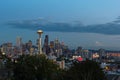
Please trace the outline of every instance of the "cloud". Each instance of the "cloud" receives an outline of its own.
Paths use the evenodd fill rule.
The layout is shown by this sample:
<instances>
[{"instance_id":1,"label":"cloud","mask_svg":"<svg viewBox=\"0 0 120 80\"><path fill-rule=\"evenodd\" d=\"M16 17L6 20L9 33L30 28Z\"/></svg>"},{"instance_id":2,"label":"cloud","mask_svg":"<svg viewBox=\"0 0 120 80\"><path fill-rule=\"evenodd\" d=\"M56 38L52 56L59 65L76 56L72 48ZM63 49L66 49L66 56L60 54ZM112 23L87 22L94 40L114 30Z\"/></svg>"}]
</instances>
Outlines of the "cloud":
<instances>
[{"instance_id":1,"label":"cloud","mask_svg":"<svg viewBox=\"0 0 120 80\"><path fill-rule=\"evenodd\" d=\"M103 46L103 44L101 42L97 41L95 43L96 46Z\"/></svg>"},{"instance_id":2,"label":"cloud","mask_svg":"<svg viewBox=\"0 0 120 80\"><path fill-rule=\"evenodd\" d=\"M120 19L118 16L117 20L114 21L109 23L103 24L92 25L88 25L86 26L80 23L73 23L75 24L68 23L52 22L42 19L31 20L15 21L9 22L6 24L14 28L24 29L35 30L41 29L45 31L49 31L62 32L76 32L87 33L85 32L90 33L98 33L102 34L115 35L119 35L120 33Z\"/></svg>"}]
</instances>

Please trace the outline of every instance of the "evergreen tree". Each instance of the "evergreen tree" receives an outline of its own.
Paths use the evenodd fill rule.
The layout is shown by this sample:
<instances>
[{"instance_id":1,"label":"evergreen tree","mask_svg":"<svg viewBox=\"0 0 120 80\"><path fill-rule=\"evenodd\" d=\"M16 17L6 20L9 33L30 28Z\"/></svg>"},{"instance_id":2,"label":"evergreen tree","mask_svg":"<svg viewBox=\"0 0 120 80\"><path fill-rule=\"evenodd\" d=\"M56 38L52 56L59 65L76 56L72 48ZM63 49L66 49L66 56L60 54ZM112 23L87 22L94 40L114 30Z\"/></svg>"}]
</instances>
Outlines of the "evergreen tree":
<instances>
[{"instance_id":1,"label":"evergreen tree","mask_svg":"<svg viewBox=\"0 0 120 80\"><path fill-rule=\"evenodd\" d=\"M70 69L66 71L66 73L64 77L65 77L65 80L107 80L105 78L105 74L104 73L97 62L92 61L88 60L81 62L76 61L72 63L74 64L70 67Z\"/></svg>"},{"instance_id":2,"label":"evergreen tree","mask_svg":"<svg viewBox=\"0 0 120 80\"><path fill-rule=\"evenodd\" d=\"M46 59L46 56L44 55L31 55L33 56L27 55L24 55L20 56L17 60L17 61L12 62L13 64L12 63L13 67L12 65L13 71L13 79L16 80L52 80L58 75L56 75L58 68L58 67L52 60ZM8 68L10 67L9 65Z\"/></svg>"}]
</instances>

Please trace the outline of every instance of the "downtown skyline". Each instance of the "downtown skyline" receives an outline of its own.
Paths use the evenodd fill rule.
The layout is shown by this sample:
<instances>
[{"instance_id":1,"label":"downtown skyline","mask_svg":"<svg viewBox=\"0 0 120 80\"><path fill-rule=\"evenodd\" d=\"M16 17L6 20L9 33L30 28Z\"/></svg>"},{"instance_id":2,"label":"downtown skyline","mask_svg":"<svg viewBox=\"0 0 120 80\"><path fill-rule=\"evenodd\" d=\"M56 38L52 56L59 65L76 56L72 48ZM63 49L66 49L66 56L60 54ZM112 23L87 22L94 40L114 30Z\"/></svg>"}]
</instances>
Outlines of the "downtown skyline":
<instances>
[{"instance_id":1,"label":"downtown skyline","mask_svg":"<svg viewBox=\"0 0 120 80\"><path fill-rule=\"evenodd\" d=\"M17 36L18 36L22 37L25 42L29 40L31 40L35 42L38 37L36 33L37 29L41 29L42 28L40 27L45 28L39 25L43 24L54 23L54 24L58 23L57 25L61 25L61 23L65 23L72 25L72 28L64 26L62 26L63 31L60 30L60 26L58 27L56 26L54 29L53 25L51 28L56 30L48 30L49 24L44 30L43 39L44 35L48 34L50 36L51 40L53 40L57 38L64 42L69 46L73 47L82 46L86 48L98 48L115 49L120 50L120 37L119 33L115 34L117 33L115 32L119 32L119 23L118 25L119 19L120 13L119 9L120 5L119 6L120 1L118 0L102 0L98 1L94 0L84 0L86 1L80 0L71 1L65 0L35 0L37 1L32 0L28 0L24 1L24 0L19 1L13 0L9 1L7 0L3 1L1 0L0 3L0 29L0 39L1 37L0 44L4 42L15 42ZM76 26L74 25L79 25L79 30L81 30L80 26L87 26L88 28L94 25L98 25L91 30L97 29L97 33L96 32L96 31L87 32L86 29L82 33L78 31L75 31ZM26 24L27 21L31 23L34 21L36 22L37 19L37 23L41 22L40 23L37 27L31 24ZM98 33L99 27L100 29L102 24L102 29L108 25L106 30L105 32L100 30ZM113 22L117 23L117 26L115 23L112 28L108 26L113 25ZM18 25L18 23L23 23L23 25ZM17 22L17 25L12 24ZM68 31L69 29L74 30L72 31ZM113 27L118 26L115 28ZM10 25L7 24L11 23L10 24Z\"/></svg>"}]
</instances>

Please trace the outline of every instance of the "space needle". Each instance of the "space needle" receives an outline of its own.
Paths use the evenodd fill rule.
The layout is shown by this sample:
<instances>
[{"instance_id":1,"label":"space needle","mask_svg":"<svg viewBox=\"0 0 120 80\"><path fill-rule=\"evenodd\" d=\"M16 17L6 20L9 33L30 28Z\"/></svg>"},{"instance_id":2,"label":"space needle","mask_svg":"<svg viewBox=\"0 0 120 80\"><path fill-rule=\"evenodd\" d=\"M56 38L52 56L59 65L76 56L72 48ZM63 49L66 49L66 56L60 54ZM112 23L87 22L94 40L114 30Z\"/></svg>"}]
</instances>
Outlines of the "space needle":
<instances>
[{"instance_id":1,"label":"space needle","mask_svg":"<svg viewBox=\"0 0 120 80\"><path fill-rule=\"evenodd\" d=\"M42 30L38 30L37 32L39 36L38 49L38 54L42 54L42 40L41 36L43 32Z\"/></svg>"}]
</instances>

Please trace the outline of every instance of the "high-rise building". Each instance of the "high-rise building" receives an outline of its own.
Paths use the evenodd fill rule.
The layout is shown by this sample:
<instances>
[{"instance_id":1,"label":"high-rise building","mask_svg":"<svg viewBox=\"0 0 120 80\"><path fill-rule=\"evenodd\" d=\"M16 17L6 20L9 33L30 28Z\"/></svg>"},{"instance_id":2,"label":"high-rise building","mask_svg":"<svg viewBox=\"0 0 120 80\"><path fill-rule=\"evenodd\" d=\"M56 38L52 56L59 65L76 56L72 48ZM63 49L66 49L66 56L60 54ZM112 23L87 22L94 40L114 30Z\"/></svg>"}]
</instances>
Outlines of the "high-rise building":
<instances>
[{"instance_id":1,"label":"high-rise building","mask_svg":"<svg viewBox=\"0 0 120 80\"><path fill-rule=\"evenodd\" d=\"M58 39L57 38L54 42L55 55L58 57L61 55L62 55L62 50L61 45Z\"/></svg>"},{"instance_id":2,"label":"high-rise building","mask_svg":"<svg viewBox=\"0 0 120 80\"><path fill-rule=\"evenodd\" d=\"M7 54L5 55L9 55L13 54L13 48L12 43L8 42L9 43L5 43L1 45L1 52Z\"/></svg>"},{"instance_id":3,"label":"high-rise building","mask_svg":"<svg viewBox=\"0 0 120 80\"><path fill-rule=\"evenodd\" d=\"M45 35L44 44L44 46L48 46L49 40L49 39L48 35Z\"/></svg>"},{"instance_id":4,"label":"high-rise building","mask_svg":"<svg viewBox=\"0 0 120 80\"><path fill-rule=\"evenodd\" d=\"M45 35L44 43L43 48L43 52L48 55L49 55L50 51L49 43L49 39L48 35Z\"/></svg>"},{"instance_id":5,"label":"high-rise building","mask_svg":"<svg viewBox=\"0 0 120 80\"><path fill-rule=\"evenodd\" d=\"M54 51L55 53L54 48L54 41L50 41L50 46L49 44L50 50L50 54L48 55L54 55Z\"/></svg>"},{"instance_id":6,"label":"high-rise building","mask_svg":"<svg viewBox=\"0 0 120 80\"><path fill-rule=\"evenodd\" d=\"M22 54L22 38L21 37L17 37L16 42L16 46L18 51L21 56Z\"/></svg>"},{"instance_id":7,"label":"high-rise building","mask_svg":"<svg viewBox=\"0 0 120 80\"><path fill-rule=\"evenodd\" d=\"M56 50L60 48L60 44L58 39L55 39L54 43L55 47L54 47Z\"/></svg>"},{"instance_id":8,"label":"high-rise building","mask_svg":"<svg viewBox=\"0 0 120 80\"><path fill-rule=\"evenodd\" d=\"M21 46L22 42L22 38L21 37L17 37L16 40L16 46L19 47Z\"/></svg>"},{"instance_id":9,"label":"high-rise building","mask_svg":"<svg viewBox=\"0 0 120 80\"><path fill-rule=\"evenodd\" d=\"M31 51L33 44L32 46L32 41L30 39L26 44L26 48L31 55L32 55Z\"/></svg>"}]
</instances>

